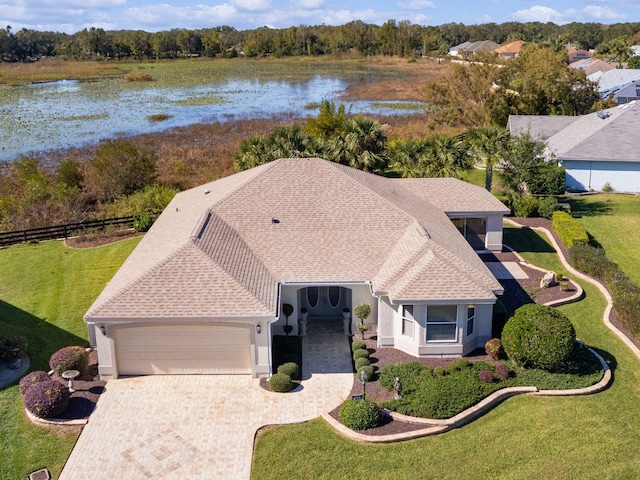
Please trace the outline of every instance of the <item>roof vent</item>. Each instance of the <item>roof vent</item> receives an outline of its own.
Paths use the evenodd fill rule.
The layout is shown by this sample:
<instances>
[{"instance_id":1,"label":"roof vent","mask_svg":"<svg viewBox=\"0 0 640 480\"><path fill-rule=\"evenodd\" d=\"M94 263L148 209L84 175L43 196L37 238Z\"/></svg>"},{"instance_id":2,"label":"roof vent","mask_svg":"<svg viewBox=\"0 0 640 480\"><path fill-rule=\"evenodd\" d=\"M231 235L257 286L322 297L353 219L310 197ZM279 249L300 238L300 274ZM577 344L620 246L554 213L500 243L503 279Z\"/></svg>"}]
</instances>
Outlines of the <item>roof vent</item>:
<instances>
[{"instance_id":1,"label":"roof vent","mask_svg":"<svg viewBox=\"0 0 640 480\"><path fill-rule=\"evenodd\" d=\"M279 224L280 222L280 220L276 218L272 218L272 224Z\"/></svg>"},{"instance_id":2,"label":"roof vent","mask_svg":"<svg viewBox=\"0 0 640 480\"><path fill-rule=\"evenodd\" d=\"M209 194L210 192L211 194L211 190L209 189L205 189L204 192L205 195Z\"/></svg>"},{"instance_id":3,"label":"roof vent","mask_svg":"<svg viewBox=\"0 0 640 480\"><path fill-rule=\"evenodd\" d=\"M601 119L605 119L609 117L609 115L606 111L602 110L600 110L597 112L597 116Z\"/></svg>"}]
</instances>

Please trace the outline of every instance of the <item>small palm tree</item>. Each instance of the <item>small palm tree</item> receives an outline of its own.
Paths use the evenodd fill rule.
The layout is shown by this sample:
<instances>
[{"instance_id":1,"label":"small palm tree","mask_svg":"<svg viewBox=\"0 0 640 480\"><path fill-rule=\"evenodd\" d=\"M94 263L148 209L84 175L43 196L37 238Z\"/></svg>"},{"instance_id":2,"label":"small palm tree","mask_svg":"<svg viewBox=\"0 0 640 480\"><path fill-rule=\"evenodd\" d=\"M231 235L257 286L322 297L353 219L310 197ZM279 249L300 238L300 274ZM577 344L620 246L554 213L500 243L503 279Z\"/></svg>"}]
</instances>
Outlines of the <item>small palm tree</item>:
<instances>
[{"instance_id":1,"label":"small palm tree","mask_svg":"<svg viewBox=\"0 0 640 480\"><path fill-rule=\"evenodd\" d=\"M485 188L491 192L493 173L493 168L499 164L510 149L511 139L509 131L503 128L493 125L489 125L469 131L468 141L472 155L475 155L480 164L484 165L486 169L485 184Z\"/></svg>"}]
</instances>

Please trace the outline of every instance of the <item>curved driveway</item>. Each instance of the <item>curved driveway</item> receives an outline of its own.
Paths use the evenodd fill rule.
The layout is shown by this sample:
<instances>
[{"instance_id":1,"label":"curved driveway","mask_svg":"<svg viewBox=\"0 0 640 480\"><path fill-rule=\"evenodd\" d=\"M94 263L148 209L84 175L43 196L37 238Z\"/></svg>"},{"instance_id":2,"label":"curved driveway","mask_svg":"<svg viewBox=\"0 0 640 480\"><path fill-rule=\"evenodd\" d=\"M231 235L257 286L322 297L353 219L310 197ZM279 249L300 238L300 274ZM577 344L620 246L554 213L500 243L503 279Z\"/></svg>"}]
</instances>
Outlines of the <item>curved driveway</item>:
<instances>
[{"instance_id":1,"label":"curved driveway","mask_svg":"<svg viewBox=\"0 0 640 480\"><path fill-rule=\"evenodd\" d=\"M257 379L239 375L214 375L154 376L127 378L109 381L96 409L82 433L61 475L60 480L167 479L177 480L222 479L248 479L250 475L254 437L257 429L265 425L307 421L335 408L349 395L353 382L353 377L348 339L341 335L341 322L309 323L309 334L303 341L303 372L311 372L296 391L285 394L278 394L262 390Z\"/></svg>"}]
</instances>

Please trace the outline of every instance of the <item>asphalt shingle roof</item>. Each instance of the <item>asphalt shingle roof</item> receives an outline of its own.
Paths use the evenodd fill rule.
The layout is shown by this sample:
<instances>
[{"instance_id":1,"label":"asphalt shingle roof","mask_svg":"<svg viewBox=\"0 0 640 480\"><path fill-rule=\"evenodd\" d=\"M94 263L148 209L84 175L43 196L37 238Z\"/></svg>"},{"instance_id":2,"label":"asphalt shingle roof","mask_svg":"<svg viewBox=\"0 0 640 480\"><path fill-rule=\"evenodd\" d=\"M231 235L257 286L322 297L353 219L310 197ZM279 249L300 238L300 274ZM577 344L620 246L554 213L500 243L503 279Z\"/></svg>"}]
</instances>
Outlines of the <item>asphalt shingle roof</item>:
<instances>
[{"instance_id":1,"label":"asphalt shingle roof","mask_svg":"<svg viewBox=\"0 0 640 480\"><path fill-rule=\"evenodd\" d=\"M492 212L507 213L507 209L485 190L455 179L388 179L320 159L282 159L178 194L159 218L99 297L85 317L91 322L98 319L157 318L263 317L276 315L279 282L323 282L370 281L373 291L389 295L392 300L492 300L502 288L444 213Z\"/></svg>"}]
</instances>

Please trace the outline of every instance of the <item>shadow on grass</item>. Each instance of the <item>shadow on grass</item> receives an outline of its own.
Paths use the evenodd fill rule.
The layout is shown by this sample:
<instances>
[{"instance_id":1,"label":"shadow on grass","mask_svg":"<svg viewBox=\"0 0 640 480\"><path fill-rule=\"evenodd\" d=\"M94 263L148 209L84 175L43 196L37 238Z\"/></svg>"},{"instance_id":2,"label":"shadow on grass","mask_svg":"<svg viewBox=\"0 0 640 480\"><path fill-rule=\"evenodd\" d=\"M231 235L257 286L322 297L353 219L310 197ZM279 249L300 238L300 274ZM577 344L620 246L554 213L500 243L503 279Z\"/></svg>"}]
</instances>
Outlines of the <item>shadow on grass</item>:
<instances>
[{"instance_id":1,"label":"shadow on grass","mask_svg":"<svg viewBox=\"0 0 640 480\"><path fill-rule=\"evenodd\" d=\"M28 341L27 352L31 359L31 370L49 370L48 362L51 355L61 348L72 345L87 346L87 341L27 312L0 300L0 336L10 336L17 335L24 336Z\"/></svg>"},{"instance_id":2,"label":"shadow on grass","mask_svg":"<svg viewBox=\"0 0 640 480\"><path fill-rule=\"evenodd\" d=\"M588 346L604 359L612 373L612 377L613 376L618 365L616 358L609 352L590 345Z\"/></svg>"},{"instance_id":3,"label":"shadow on grass","mask_svg":"<svg viewBox=\"0 0 640 480\"><path fill-rule=\"evenodd\" d=\"M534 231L526 227L521 228L504 228L504 243L514 248L519 252L548 253L555 253L555 249L546 241Z\"/></svg>"},{"instance_id":4,"label":"shadow on grass","mask_svg":"<svg viewBox=\"0 0 640 480\"><path fill-rule=\"evenodd\" d=\"M598 201L594 202L588 202L583 198L571 198L566 201L570 204L572 215L576 217L585 216L597 216L610 215L612 208L609 202Z\"/></svg>"}]
</instances>

